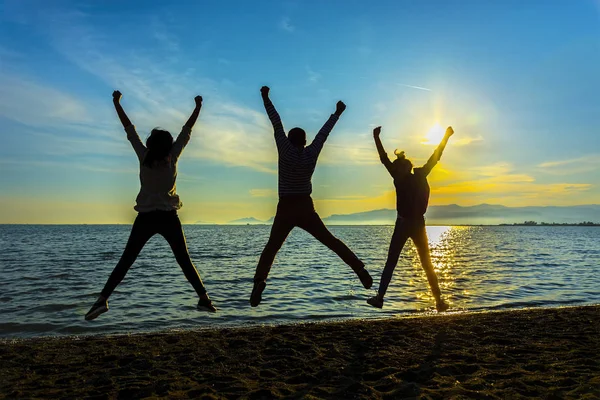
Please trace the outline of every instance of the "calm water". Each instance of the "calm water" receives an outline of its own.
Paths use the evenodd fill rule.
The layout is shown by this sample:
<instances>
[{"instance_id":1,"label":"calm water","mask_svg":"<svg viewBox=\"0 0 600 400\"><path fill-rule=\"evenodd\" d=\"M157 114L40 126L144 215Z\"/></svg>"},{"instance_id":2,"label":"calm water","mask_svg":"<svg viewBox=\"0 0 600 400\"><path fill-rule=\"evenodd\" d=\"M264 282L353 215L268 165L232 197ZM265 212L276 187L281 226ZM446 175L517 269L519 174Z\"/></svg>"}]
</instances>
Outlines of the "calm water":
<instances>
[{"instance_id":1,"label":"calm water","mask_svg":"<svg viewBox=\"0 0 600 400\"><path fill-rule=\"evenodd\" d=\"M433 302L414 247L409 243L402 254L382 310L373 309L364 302L374 291L364 290L350 268L305 232L295 229L276 258L261 305L252 309L248 303L255 266L269 233L269 226L184 226L191 255L219 312L212 314L196 311L195 293L176 263L166 242L159 235L151 239L124 280L111 297L110 311L89 323L83 317L95 299L120 256L129 234L130 226L22 226L0 225L0 337L15 337L136 332L154 330L256 324L265 324L350 318L373 318L433 311ZM428 227L433 258L444 294L455 310L473 310L600 303L600 227ZM378 283L386 256L393 226L334 226L330 229L361 257Z\"/></svg>"}]
</instances>

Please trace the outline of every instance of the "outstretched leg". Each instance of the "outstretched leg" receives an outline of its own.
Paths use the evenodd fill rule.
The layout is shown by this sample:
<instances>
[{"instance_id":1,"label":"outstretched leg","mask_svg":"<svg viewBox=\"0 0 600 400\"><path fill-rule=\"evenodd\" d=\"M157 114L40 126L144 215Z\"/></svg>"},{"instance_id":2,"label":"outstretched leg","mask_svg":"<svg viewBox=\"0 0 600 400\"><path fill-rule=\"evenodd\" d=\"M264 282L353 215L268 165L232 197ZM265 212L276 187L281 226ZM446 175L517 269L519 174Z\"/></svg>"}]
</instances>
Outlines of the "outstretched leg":
<instances>
[{"instance_id":1,"label":"outstretched leg","mask_svg":"<svg viewBox=\"0 0 600 400\"><path fill-rule=\"evenodd\" d=\"M266 286L266 280L267 278L276 255L294 226L290 221L283 217L278 213L275 217L272 227L269 239L260 257L255 273L254 280L254 284L250 299L250 303L252 307L256 307L262 300L262 293Z\"/></svg>"},{"instance_id":2,"label":"outstretched leg","mask_svg":"<svg viewBox=\"0 0 600 400\"><path fill-rule=\"evenodd\" d=\"M390 242L387 259L381 278L377 296L374 297L368 300L368 303L376 307L381 308L383 305L383 299L386 293L401 252L409 236L409 221L403 218L398 218L396 221L392 237Z\"/></svg>"},{"instance_id":3,"label":"outstretched leg","mask_svg":"<svg viewBox=\"0 0 600 400\"><path fill-rule=\"evenodd\" d=\"M207 310L212 312L216 312L216 310L207 294L205 287L196 268L191 260L187 246L185 237L181 223L175 211L165 214L164 222L160 225L159 232L168 242L176 259L186 278L191 284L199 297L198 308L203 310Z\"/></svg>"},{"instance_id":4,"label":"outstretched leg","mask_svg":"<svg viewBox=\"0 0 600 400\"><path fill-rule=\"evenodd\" d=\"M106 283L102 291L100 296L85 316L85 320L92 320L108 310L108 299L118 284L122 281L130 267L135 261L141 250L147 241L156 233L154 224L150 217L146 214L138 214L135 220L126 246L121 258L113 270Z\"/></svg>"},{"instance_id":5,"label":"outstretched leg","mask_svg":"<svg viewBox=\"0 0 600 400\"><path fill-rule=\"evenodd\" d=\"M443 311L447 310L449 306L441 299L441 291L439 287L438 280L434 267L431 260L429 245L425 226L424 224L415 229L411 237L417 249L423 269L424 269L433 295L436 301L436 307L438 311Z\"/></svg>"},{"instance_id":6,"label":"outstretched leg","mask_svg":"<svg viewBox=\"0 0 600 400\"><path fill-rule=\"evenodd\" d=\"M364 263L350 250L346 244L334 236L326 227L319 216L315 211L300 220L298 226L312 235L323 244L336 253L346 264L350 266L359 277L365 288L369 289L372 284L372 278L364 267Z\"/></svg>"},{"instance_id":7,"label":"outstretched leg","mask_svg":"<svg viewBox=\"0 0 600 400\"><path fill-rule=\"evenodd\" d=\"M113 270L100 295L107 300L116 287L123 279L146 243L156 232L156 227L152 220L150 215L138 214L134 222L131 233L124 251L119 261Z\"/></svg>"},{"instance_id":8,"label":"outstretched leg","mask_svg":"<svg viewBox=\"0 0 600 400\"><path fill-rule=\"evenodd\" d=\"M294 226L294 225L279 215L276 215L271 230L269 239L261 255L255 272L254 281L266 281L277 252L279 251Z\"/></svg>"}]
</instances>

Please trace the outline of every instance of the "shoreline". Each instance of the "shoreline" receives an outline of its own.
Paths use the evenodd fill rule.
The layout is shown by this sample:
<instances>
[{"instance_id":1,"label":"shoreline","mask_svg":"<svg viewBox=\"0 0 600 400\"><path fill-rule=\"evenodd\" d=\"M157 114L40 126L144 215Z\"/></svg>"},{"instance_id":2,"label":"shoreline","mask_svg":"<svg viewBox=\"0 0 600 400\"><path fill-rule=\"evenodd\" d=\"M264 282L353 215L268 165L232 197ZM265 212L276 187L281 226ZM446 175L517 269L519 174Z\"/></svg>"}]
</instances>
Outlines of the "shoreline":
<instances>
[{"instance_id":1,"label":"shoreline","mask_svg":"<svg viewBox=\"0 0 600 400\"><path fill-rule=\"evenodd\" d=\"M557 398L600 398L600 305L553 308L539 308L375 319L227 328L221 328L126 334L2 339L0 345L0 398L24 398L89 397L101 399L154 397L171 398L229 398L233 397L270 398L313 396L319 398L387 398L420 397L443 398L457 396L484 398L550 397Z\"/></svg>"},{"instance_id":2,"label":"shoreline","mask_svg":"<svg viewBox=\"0 0 600 400\"><path fill-rule=\"evenodd\" d=\"M354 322L368 324L374 322L381 322L391 320L449 316L454 315L470 315L475 316L480 314L520 312L530 310L541 310L564 309L600 306L600 303L587 303L575 305L566 305L558 303L556 304L509 308L479 309L452 309L442 314L438 314L435 310L406 312L385 316L379 316L375 314L371 317L339 317L333 318L325 317L312 320L300 320L296 322L248 322L246 326L241 325L237 322L191 327L177 327L165 329L154 329L105 333L94 332L73 334L51 334L19 336L0 336L0 345L13 344L28 341L61 340L82 340L92 338L102 338L117 339L121 337L152 335L163 335L193 333L200 333L208 331L228 331L262 329L278 327L307 327L315 325L340 324Z\"/></svg>"},{"instance_id":3,"label":"shoreline","mask_svg":"<svg viewBox=\"0 0 600 400\"><path fill-rule=\"evenodd\" d=\"M507 313L527 311L566 309L575 309L591 307L600 307L600 303L592 303L577 305L550 305L513 308L479 309L474 310L468 309L452 310L451 308L448 312L438 313L434 310L426 311L417 311L397 314L392 316L376 316L364 318L352 317L327 318L312 320L304 320L300 322L280 322L264 323L253 322L244 327L236 323L206 326L174 328L159 330L142 330L131 332L69 334L57 334L37 336L13 337L0 337L0 346L10 344L32 341L70 340L75 341L95 338L118 339L124 337L133 337L150 335L154 336L202 333L208 331L245 331L258 330L281 327L293 328L298 327L309 327L317 325L333 325L349 323L379 323L392 320L403 320L447 317L460 315L473 316L484 314Z\"/></svg>"}]
</instances>

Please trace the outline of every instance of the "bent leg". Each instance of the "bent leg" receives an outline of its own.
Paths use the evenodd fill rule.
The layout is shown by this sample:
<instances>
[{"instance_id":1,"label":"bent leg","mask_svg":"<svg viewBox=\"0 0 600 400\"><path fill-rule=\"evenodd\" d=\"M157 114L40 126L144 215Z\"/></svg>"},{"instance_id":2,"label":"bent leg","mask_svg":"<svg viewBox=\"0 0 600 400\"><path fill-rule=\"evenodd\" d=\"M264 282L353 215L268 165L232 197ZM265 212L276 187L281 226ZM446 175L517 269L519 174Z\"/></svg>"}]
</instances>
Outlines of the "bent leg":
<instances>
[{"instance_id":1,"label":"bent leg","mask_svg":"<svg viewBox=\"0 0 600 400\"><path fill-rule=\"evenodd\" d=\"M176 213L171 214L166 219L159 232L168 242L176 259L186 278L192 285L199 297L203 297L206 293L206 290L198 272L191 260L186 243L185 237L181 223Z\"/></svg>"},{"instance_id":2,"label":"bent leg","mask_svg":"<svg viewBox=\"0 0 600 400\"><path fill-rule=\"evenodd\" d=\"M334 236L326 227L317 213L313 212L302 219L298 226L308 232L323 244L333 251L348 265L357 273L364 268L364 263L348 248L346 244Z\"/></svg>"},{"instance_id":3,"label":"bent leg","mask_svg":"<svg viewBox=\"0 0 600 400\"><path fill-rule=\"evenodd\" d=\"M254 278L254 282L266 281L268 275L276 255L294 226L292 223L284 218L278 213L275 217L272 227L269 239L260 257L256 270Z\"/></svg>"},{"instance_id":4,"label":"bent leg","mask_svg":"<svg viewBox=\"0 0 600 400\"><path fill-rule=\"evenodd\" d=\"M125 249L119 261L113 270L106 283L100 295L106 299L110 296L119 283L122 281L129 269L135 261L146 242L156 233L153 224L147 219L150 217L138 214L134 223Z\"/></svg>"},{"instance_id":5,"label":"bent leg","mask_svg":"<svg viewBox=\"0 0 600 400\"><path fill-rule=\"evenodd\" d=\"M425 271L433 295L438 303L441 301L441 292L439 286L437 277L431 260L428 239L426 232L425 225L422 226L415 229L415 231L411 237L417 249L421 262L422 266Z\"/></svg>"},{"instance_id":6,"label":"bent leg","mask_svg":"<svg viewBox=\"0 0 600 400\"><path fill-rule=\"evenodd\" d=\"M399 217L396 221L394 231L390 243L387 259L380 281L378 292L380 297L383 298L386 293L401 252L409 236L408 229L408 225L407 221Z\"/></svg>"}]
</instances>

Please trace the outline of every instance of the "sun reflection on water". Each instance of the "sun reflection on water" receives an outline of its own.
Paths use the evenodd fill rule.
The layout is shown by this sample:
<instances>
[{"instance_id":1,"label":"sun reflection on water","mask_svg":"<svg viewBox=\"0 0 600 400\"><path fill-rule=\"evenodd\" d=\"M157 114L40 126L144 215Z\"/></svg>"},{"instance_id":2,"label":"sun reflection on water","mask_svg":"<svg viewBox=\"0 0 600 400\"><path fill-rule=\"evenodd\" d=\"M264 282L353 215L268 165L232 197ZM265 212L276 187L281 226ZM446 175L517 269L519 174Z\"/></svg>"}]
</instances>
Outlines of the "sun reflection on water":
<instances>
[{"instance_id":1,"label":"sun reflection on water","mask_svg":"<svg viewBox=\"0 0 600 400\"><path fill-rule=\"evenodd\" d=\"M461 255L457 253L459 249L464 248L466 242L470 240L475 227L457 226L427 226L431 259L436 273L443 298L452 306L456 295L460 295L461 301L472 294L467 290L457 293L455 288L458 279L465 279L464 275L468 269L460 269ZM427 310L432 308L435 302L429 286L426 274L421 265L421 261L413 243L409 240L404 249L394 276L396 280L404 283L396 286L393 281L388 292L394 297L398 297L405 301L416 302L419 310ZM411 266L413 274L410 278L401 276L408 273L402 265L407 263Z\"/></svg>"}]
</instances>

